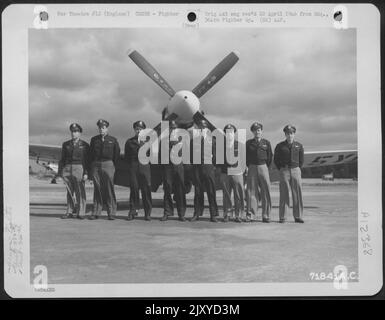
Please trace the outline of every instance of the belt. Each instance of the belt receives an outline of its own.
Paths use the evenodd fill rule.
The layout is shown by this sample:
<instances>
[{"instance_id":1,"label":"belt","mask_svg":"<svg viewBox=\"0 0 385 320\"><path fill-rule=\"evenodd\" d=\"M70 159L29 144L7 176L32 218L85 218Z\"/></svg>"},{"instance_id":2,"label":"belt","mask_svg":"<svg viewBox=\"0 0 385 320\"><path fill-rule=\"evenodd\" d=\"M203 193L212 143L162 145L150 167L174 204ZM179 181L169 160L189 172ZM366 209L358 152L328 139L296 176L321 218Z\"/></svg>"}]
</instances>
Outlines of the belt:
<instances>
[{"instance_id":1,"label":"belt","mask_svg":"<svg viewBox=\"0 0 385 320\"><path fill-rule=\"evenodd\" d=\"M250 162L249 165L260 165L267 164L266 160L260 160L262 161L254 162Z\"/></svg>"},{"instance_id":2,"label":"belt","mask_svg":"<svg viewBox=\"0 0 385 320\"><path fill-rule=\"evenodd\" d=\"M283 169L293 169L299 167L298 165L294 166L291 166L288 165L280 167Z\"/></svg>"}]
</instances>

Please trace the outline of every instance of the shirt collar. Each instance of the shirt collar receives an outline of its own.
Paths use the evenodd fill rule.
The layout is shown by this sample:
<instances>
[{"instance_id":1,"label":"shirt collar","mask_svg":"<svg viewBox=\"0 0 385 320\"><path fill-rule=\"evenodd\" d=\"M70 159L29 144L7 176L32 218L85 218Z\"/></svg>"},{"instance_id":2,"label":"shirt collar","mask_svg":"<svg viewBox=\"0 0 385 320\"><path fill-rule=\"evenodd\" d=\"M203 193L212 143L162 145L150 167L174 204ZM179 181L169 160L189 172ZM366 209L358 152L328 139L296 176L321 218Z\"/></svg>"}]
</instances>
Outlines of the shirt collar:
<instances>
[{"instance_id":1,"label":"shirt collar","mask_svg":"<svg viewBox=\"0 0 385 320\"><path fill-rule=\"evenodd\" d=\"M286 139L285 142L288 146L293 146L294 145L296 141L294 139L293 142L290 144Z\"/></svg>"},{"instance_id":2,"label":"shirt collar","mask_svg":"<svg viewBox=\"0 0 385 320\"><path fill-rule=\"evenodd\" d=\"M100 133L99 138L100 136L100 140L104 141L108 139L109 137L109 135L107 134L103 137Z\"/></svg>"}]
</instances>

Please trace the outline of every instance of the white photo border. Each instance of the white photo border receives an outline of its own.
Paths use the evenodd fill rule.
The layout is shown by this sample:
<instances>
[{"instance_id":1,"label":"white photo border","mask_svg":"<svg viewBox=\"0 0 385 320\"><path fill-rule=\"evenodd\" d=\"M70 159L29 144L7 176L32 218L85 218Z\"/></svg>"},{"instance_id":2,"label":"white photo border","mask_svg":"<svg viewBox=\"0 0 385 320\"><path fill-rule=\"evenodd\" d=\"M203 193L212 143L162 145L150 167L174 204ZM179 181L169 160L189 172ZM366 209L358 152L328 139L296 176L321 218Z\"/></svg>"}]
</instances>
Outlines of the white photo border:
<instances>
[{"instance_id":1,"label":"white photo border","mask_svg":"<svg viewBox=\"0 0 385 320\"><path fill-rule=\"evenodd\" d=\"M358 233L359 281L350 283L347 290L337 290L332 283L207 283L179 284L72 284L50 285L44 290L38 290L31 284L30 275L29 175L28 168L29 129L28 90L28 29L43 26L37 19L39 10L36 4L19 4L6 7L2 14L3 98L3 148L4 214L4 282L6 292L12 297L38 297L42 298L65 297L142 297L243 296L332 296L347 295L352 296L375 295L382 287L382 164L380 66L380 13L373 4L344 4L348 17L348 27L357 29L357 108L358 152ZM260 24L252 25L219 23L206 25L201 21L189 23L186 18L188 12L203 12L207 10L270 10L273 6L275 10L318 10L330 13L327 19L303 18L291 18L283 25L263 25L263 28L286 27L303 27L334 28L333 13L336 4L166 4L48 4L44 5L49 15L48 28L146 28L151 27L184 28L191 27L206 28L212 27L235 28L249 27L261 28ZM154 10L169 10L181 12L177 17L153 17L145 19L133 16L129 19L122 17L58 17L58 11L81 10L90 12L94 10L143 11L150 7ZM373 255L365 255L361 237L364 229L370 236ZM10 250L10 227L16 229L19 253ZM8 272L11 255L18 254L20 272Z\"/></svg>"}]
</instances>

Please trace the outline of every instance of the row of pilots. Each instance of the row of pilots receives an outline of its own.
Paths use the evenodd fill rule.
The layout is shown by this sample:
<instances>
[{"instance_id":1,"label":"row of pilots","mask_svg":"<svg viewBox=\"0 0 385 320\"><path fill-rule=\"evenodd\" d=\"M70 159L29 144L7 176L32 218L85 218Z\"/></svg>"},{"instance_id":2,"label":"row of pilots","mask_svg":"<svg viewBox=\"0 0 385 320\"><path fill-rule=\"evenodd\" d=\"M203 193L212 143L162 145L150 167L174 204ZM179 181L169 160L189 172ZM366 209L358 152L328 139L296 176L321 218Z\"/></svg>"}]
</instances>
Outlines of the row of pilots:
<instances>
[{"instance_id":1,"label":"row of pilots","mask_svg":"<svg viewBox=\"0 0 385 320\"><path fill-rule=\"evenodd\" d=\"M260 199L262 214L262 221L266 223L270 222L271 203L269 169L273 160L280 173L279 223L284 223L289 209L290 191L292 195L294 222L303 223L303 208L301 174L304 156L304 150L302 144L295 140L296 127L287 124L283 129L285 140L277 144L273 155L270 142L262 137L263 125L255 121L250 128L254 137L246 142L247 188L244 192L244 172L228 171L231 166L227 164L221 165L221 183L223 191L223 221L226 222L233 218L235 222L250 221L255 220ZM114 188L115 165L120 156L120 148L116 138L108 134L109 122L101 119L97 123L99 134L91 139L90 144L80 139L82 131L81 125L74 123L70 125L71 139L63 143L58 175L62 177L67 189L67 212L62 218L69 218L74 216L84 220L86 205L85 181L90 178L93 182L94 188L92 213L88 218L92 220L99 218L105 204L109 220L114 220L117 209L117 203ZM135 219L140 208L140 192L142 197L145 221L151 220L152 203L151 186L151 170L149 164L142 164L138 159L138 154L141 144L138 138L140 131L146 128L144 121L136 121L133 125L135 135L126 142L124 156L129 168L130 184L130 194L128 220ZM194 201L194 214L190 221L197 221L204 213L204 191L206 191L209 205L210 221L217 222L219 214L216 198L215 164L206 164L193 164ZM166 221L174 212L173 192L179 220L186 221L185 214L186 210L185 177L183 164L169 164L163 166L164 214L161 220ZM225 125L224 131L233 137L237 129L233 124ZM208 129L208 123L204 120L197 124L200 129ZM235 157L238 151L238 141L230 138L230 143L234 143ZM176 121L170 121L170 135L177 127ZM177 142L170 141L170 151L173 143Z\"/></svg>"}]
</instances>

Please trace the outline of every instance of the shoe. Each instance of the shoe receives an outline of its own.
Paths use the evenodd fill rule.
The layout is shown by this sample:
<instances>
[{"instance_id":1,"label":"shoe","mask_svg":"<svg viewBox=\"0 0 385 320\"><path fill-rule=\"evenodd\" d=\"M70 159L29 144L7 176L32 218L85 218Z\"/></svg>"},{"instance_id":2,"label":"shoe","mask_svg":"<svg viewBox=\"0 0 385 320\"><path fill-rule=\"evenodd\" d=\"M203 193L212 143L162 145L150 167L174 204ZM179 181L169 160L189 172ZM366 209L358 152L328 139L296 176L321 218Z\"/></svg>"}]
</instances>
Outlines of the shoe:
<instances>
[{"instance_id":1,"label":"shoe","mask_svg":"<svg viewBox=\"0 0 385 320\"><path fill-rule=\"evenodd\" d=\"M76 218L80 220L84 220L86 218L83 216L78 215Z\"/></svg>"},{"instance_id":2,"label":"shoe","mask_svg":"<svg viewBox=\"0 0 385 320\"><path fill-rule=\"evenodd\" d=\"M186 219L185 217L179 217L178 220L183 222L187 220Z\"/></svg>"},{"instance_id":3,"label":"shoe","mask_svg":"<svg viewBox=\"0 0 385 320\"><path fill-rule=\"evenodd\" d=\"M128 221L130 221L134 219L134 216L130 214L129 214L127 218Z\"/></svg>"},{"instance_id":4,"label":"shoe","mask_svg":"<svg viewBox=\"0 0 385 320\"><path fill-rule=\"evenodd\" d=\"M228 222L229 221L229 217L227 216L223 218L223 222Z\"/></svg>"},{"instance_id":5,"label":"shoe","mask_svg":"<svg viewBox=\"0 0 385 320\"><path fill-rule=\"evenodd\" d=\"M134 217L138 216L138 210L130 210L129 213L129 215L132 215Z\"/></svg>"},{"instance_id":6,"label":"shoe","mask_svg":"<svg viewBox=\"0 0 385 320\"><path fill-rule=\"evenodd\" d=\"M168 216L167 215L163 215L163 217L159 220L162 221L167 221L168 220Z\"/></svg>"},{"instance_id":7,"label":"shoe","mask_svg":"<svg viewBox=\"0 0 385 320\"><path fill-rule=\"evenodd\" d=\"M296 218L295 221L295 223L304 223L304 220L300 218Z\"/></svg>"},{"instance_id":8,"label":"shoe","mask_svg":"<svg viewBox=\"0 0 385 320\"><path fill-rule=\"evenodd\" d=\"M251 222L252 221L250 217L247 217L243 220L246 222Z\"/></svg>"},{"instance_id":9,"label":"shoe","mask_svg":"<svg viewBox=\"0 0 385 320\"><path fill-rule=\"evenodd\" d=\"M112 216L108 216L108 220L115 220L115 217Z\"/></svg>"},{"instance_id":10,"label":"shoe","mask_svg":"<svg viewBox=\"0 0 385 320\"><path fill-rule=\"evenodd\" d=\"M144 219L146 221L151 221L151 217L149 216L145 216Z\"/></svg>"},{"instance_id":11,"label":"shoe","mask_svg":"<svg viewBox=\"0 0 385 320\"><path fill-rule=\"evenodd\" d=\"M210 217L210 221L216 223L218 222L217 218L215 216L211 218Z\"/></svg>"},{"instance_id":12,"label":"shoe","mask_svg":"<svg viewBox=\"0 0 385 320\"><path fill-rule=\"evenodd\" d=\"M97 215L92 214L92 215L87 218L90 220L95 220L99 218Z\"/></svg>"},{"instance_id":13,"label":"shoe","mask_svg":"<svg viewBox=\"0 0 385 320\"><path fill-rule=\"evenodd\" d=\"M287 221L285 219L281 219L280 218L279 223L285 223Z\"/></svg>"},{"instance_id":14,"label":"shoe","mask_svg":"<svg viewBox=\"0 0 385 320\"><path fill-rule=\"evenodd\" d=\"M192 222L199 220L199 216L198 215L194 215L190 220Z\"/></svg>"},{"instance_id":15,"label":"shoe","mask_svg":"<svg viewBox=\"0 0 385 320\"><path fill-rule=\"evenodd\" d=\"M263 218L262 221L264 223L270 223L270 219L268 218Z\"/></svg>"},{"instance_id":16,"label":"shoe","mask_svg":"<svg viewBox=\"0 0 385 320\"><path fill-rule=\"evenodd\" d=\"M234 220L235 222L240 223L242 222L242 219L240 217L236 217Z\"/></svg>"},{"instance_id":17,"label":"shoe","mask_svg":"<svg viewBox=\"0 0 385 320\"><path fill-rule=\"evenodd\" d=\"M68 219L73 218L73 215L71 214L63 214L65 215L61 216L61 219Z\"/></svg>"}]
</instances>

